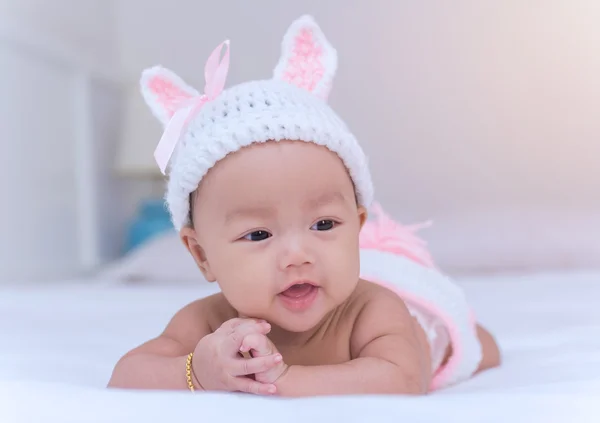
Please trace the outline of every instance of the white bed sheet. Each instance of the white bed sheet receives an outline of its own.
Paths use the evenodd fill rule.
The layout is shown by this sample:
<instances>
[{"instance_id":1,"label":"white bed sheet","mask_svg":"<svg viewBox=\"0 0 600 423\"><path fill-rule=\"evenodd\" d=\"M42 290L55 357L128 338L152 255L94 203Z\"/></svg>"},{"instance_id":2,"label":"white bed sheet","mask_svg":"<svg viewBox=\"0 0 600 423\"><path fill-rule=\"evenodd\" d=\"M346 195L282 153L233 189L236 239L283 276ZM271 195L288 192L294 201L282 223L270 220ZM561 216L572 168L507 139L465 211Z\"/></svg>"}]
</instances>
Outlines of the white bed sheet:
<instances>
[{"instance_id":1,"label":"white bed sheet","mask_svg":"<svg viewBox=\"0 0 600 423\"><path fill-rule=\"evenodd\" d=\"M158 333L177 309L194 299L216 291L215 285L159 287L127 287L110 283L73 282L59 285L0 288L0 422L64 422L105 421L184 422L216 418L220 421L283 421L287 422L326 421L473 421L502 422L509 421L600 421L600 273L566 273L495 277L461 281L480 321L495 334L503 351L503 365L458 386L421 398L381 397L368 396L288 400L229 394L202 394L105 390L114 363L125 351Z\"/></svg>"}]
</instances>

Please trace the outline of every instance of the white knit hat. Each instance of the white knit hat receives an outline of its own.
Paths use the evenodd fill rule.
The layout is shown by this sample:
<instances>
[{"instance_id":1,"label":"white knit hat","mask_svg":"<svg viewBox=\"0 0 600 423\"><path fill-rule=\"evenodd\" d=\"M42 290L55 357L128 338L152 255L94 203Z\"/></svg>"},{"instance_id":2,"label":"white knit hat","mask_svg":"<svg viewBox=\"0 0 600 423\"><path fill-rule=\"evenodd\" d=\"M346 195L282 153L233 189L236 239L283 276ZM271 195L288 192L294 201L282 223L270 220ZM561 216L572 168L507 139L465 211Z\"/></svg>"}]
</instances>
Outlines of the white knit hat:
<instances>
[{"instance_id":1,"label":"white knit hat","mask_svg":"<svg viewBox=\"0 0 600 423\"><path fill-rule=\"evenodd\" d=\"M339 155L347 168L354 184L359 204L368 208L373 198L373 187L366 156L355 138L338 115L330 107L326 101L337 66L337 54L311 16L303 16L291 25L282 41L282 54L272 79L246 82L222 91L229 62L229 42L223 43L228 51L220 64L221 45L209 57L205 70L206 82L205 92L201 95L170 71L161 67L154 67L143 72L141 79L142 94L155 116L167 127L155 154L160 168L165 173L168 163L169 175L166 199L174 226L178 231L188 223L190 193L196 190L202 178L216 163L227 155L253 143L269 141L298 140L322 145Z\"/></svg>"}]
</instances>

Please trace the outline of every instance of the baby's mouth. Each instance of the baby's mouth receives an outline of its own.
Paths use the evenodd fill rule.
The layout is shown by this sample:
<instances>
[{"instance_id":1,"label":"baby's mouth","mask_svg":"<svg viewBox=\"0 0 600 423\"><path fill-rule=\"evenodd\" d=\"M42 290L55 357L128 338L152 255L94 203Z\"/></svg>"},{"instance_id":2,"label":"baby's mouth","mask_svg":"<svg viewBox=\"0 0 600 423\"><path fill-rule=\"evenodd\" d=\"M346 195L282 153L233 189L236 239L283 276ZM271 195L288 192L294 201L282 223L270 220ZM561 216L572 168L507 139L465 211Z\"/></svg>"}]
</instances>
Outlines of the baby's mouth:
<instances>
[{"instance_id":1,"label":"baby's mouth","mask_svg":"<svg viewBox=\"0 0 600 423\"><path fill-rule=\"evenodd\" d=\"M309 281L300 281L292 285L291 285L283 291L278 294L278 297L283 305L289 310L293 312L302 312L307 310L311 307L318 297L320 290L319 286Z\"/></svg>"},{"instance_id":2,"label":"baby's mouth","mask_svg":"<svg viewBox=\"0 0 600 423\"><path fill-rule=\"evenodd\" d=\"M311 283L299 283L291 286L285 290L280 293L279 295L292 299L299 299L306 296L310 294L315 290L319 288Z\"/></svg>"}]
</instances>

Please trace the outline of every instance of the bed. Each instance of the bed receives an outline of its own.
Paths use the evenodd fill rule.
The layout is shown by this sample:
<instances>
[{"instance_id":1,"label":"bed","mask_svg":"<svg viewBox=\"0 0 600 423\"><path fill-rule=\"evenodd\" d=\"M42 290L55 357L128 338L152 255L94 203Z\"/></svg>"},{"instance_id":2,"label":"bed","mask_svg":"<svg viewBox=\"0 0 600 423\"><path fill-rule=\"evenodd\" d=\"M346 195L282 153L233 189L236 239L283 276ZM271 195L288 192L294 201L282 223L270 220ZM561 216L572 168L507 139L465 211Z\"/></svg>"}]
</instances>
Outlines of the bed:
<instances>
[{"instance_id":1,"label":"bed","mask_svg":"<svg viewBox=\"0 0 600 423\"><path fill-rule=\"evenodd\" d=\"M434 226L427 235L438 263L444 269L463 272L484 270L496 276L459 277L480 321L496 336L503 351L503 365L460 385L420 398L371 396L288 399L255 397L249 395L109 390L105 387L115 363L124 352L158 333L176 310L191 300L213 293L218 288L199 279L197 268L175 237L165 238L170 245L147 244L156 251L137 251L93 278L50 281L50 272L88 272L117 255L124 214L117 209L135 196L121 194L123 183L112 175L121 80L89 69L76 54L66 56L48 48L47 37L15 35L1 26L0 41L11 50L27 53L28 66L42 73L52 73L63 85L47 84L57 90L64 85L72 88L67 103L77 114L65 116L62 127L73 136L59 145L74 152L64 156L63 172L70 185L58 184L63 192L49 213L39 206L39 197L25 210L38 212L32 222L54 215L62 224L43 225L49 231L41 238L37 226L31 225L31 236L24 236L21 230L1 233L4 244L0 264L5 274L18 263L36 275L27 275L28 283L10 284L0 281L0 422L109 422L272 421L295 422L317 421L438 422L455 421L600 422L600 271L574 270L599 266L598 208L587 200L596 198L595 191L581 197L581 210L572 207L572 186L593 186L594 174L581 173L580 179L564 184L566 192L534 189L559 201L552 208L539 198L540 209L511 211L511 204L499 207L518 179L529 174L514 172L512 143L506 143L509 163L497 170L496 160L480 161L487 156L485 137L472 136L474 153L463 147L455 157L454 167L438 174L431 171L431 151L427 150L400 165L401 151L391 154L384 144L369 146L385 166L376 166L380 181L391 180L392 170L404 169L396 184L379 185L380 198L393 212L418 219L434 217ZM542 179L548 167L554 181L556 168L546 165L546 155L543 163L522 161ZM463 198L477 197L489 192L489 208L480 210ZM16 241L25 240L27 259L19 261L10 233ZM459 189L471 186L473 168L479 172L479 188ZM443 137L421 143L436 150ZM22 216L16 214L6 227L12 229ZM585 142L585 137L568 138L569 152L574 141ZM514 177L500 186L498 174ZM38 124L38 130L45 133L54 123L50 125ZM423 140L408 138L410 148ZM585 158L596 156L579 147ZM564 155L556 155L563 170ZM581 160L577 168L592 162ZM430 192L443 197L419 195ZM384 133L382 139L397 139ZM451 155L437 154L446 161ZM35 255L35 266L27 261ZM542 274L538 269L555 269ZM64 139L57 136L50 145ZM412 181L420 181L416 191Z\"/></svg>"},{"instance_id":2,"label":"bed","mask_svg":"<svg viewBox=\"0 0 600 423\"><path fill-rule=\"evenodd\" d=\"M203 420L234 421L342 421L473 421L504 422L510 418L516 421L568 422L600 422L600 310L597 306L600 295L600 272L555 272L460 279L460 283L466 291L481 322L496 335L503 351L503 365L460 385L422 398L378 397L374 396L295 399L264 398L247 395L176 392L122 391L105 388L115 362L129 348L157 334L176 310L193 299L216 292L217 286L203 282L179 284L173 281L148 285L101 279L82 281L75 280L45 287L20 285L0 288L0 333L2 337L0 352L0 416L1 422L141 421L150 422Z\"/></svg>"}]
</instances>

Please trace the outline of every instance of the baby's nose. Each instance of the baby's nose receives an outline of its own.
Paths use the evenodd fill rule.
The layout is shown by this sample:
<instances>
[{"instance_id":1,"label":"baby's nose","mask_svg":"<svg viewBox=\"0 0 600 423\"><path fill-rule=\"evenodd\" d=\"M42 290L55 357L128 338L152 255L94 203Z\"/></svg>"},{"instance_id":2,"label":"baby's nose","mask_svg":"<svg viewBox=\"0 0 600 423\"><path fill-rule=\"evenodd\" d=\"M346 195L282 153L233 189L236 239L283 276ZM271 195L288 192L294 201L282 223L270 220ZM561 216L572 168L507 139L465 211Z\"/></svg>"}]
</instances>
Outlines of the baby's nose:
<instances>
[{"instance_id":1,"label":"baby's nose","mask_svg":"<svg viewBox=\"0 0 600 423\"><path fill-rule=\"evenodd\" d=\"M314 258L309 245L308 242L301 237L295 237L288 240L284 243L280 257L280 268L285 269L291 267L296 267L308 264L314 263Z\"/></svg>"}]
</instances>

